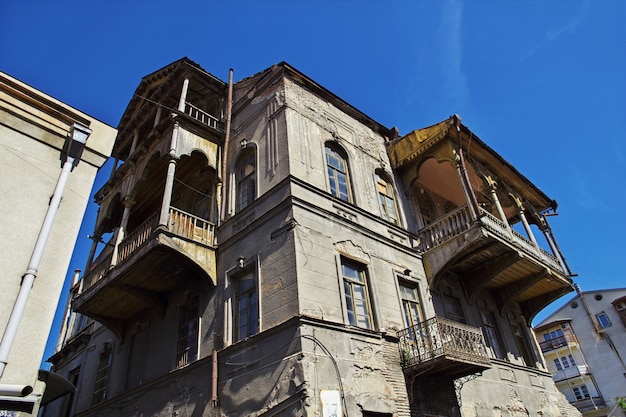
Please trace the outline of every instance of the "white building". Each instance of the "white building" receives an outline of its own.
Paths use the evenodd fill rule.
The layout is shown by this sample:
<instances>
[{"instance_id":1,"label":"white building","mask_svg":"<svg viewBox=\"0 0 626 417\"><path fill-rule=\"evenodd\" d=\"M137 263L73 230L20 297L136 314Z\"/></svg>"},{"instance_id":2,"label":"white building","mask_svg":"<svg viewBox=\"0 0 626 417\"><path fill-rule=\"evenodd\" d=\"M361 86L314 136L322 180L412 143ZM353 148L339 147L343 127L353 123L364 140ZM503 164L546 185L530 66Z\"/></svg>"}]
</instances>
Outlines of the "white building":
<instances>
[{"instance_id":1,"label":"white building","mask_svg":"<svg viewBox=\"0 0 626 417\"><path fill-rule=\"evenodd\" d=\"M621 415L612 413L616 408L615 397L626 397L626 288L580 292L534 328L538 340L547 365L559 390L586 416L594 416Z\"/></svg>"},{"instance_id":2,"label":"white building","mask_svg":"<svg viewBox=\"0 0 626 417\"><path fill-rule=\"evenodd\" d=\"M0 411L34 413L42 396L47 400L54 390L52 386L56 376L39 370L45 346L74 246L97 171L110 154L116 133L115 129L51 97L0 71L0 210L2 217L0 224L0 262L2 269L0 299L0 334L4 334L1 347L8 351L8 356L0 362ZM53 194L61 173L61 152L74 124L92 130L79 163L70 174L38 268L36 276L16 332L5 331L20 291L22 279L28 268ZM12 343L8 343L8 333L13 333Z\"/></svg>"}]
</instances>

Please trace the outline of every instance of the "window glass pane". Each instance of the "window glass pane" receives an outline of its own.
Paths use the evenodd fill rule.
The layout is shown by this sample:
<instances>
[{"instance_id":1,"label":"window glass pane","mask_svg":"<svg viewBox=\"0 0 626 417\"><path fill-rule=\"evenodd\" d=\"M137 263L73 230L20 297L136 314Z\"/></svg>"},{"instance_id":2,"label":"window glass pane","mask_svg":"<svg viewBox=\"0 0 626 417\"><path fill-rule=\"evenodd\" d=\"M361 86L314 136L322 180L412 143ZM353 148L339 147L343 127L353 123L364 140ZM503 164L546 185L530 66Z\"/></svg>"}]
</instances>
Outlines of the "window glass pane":
<instances>
[{"instance_id":1,"label":"window glass pane","mask_svg":"<svg viewBox=\"0 0 626 417\"><path fill-rule=\"evenodd\" d=\"M563 369L561 364L558 358L554 359L554 361L555 365L557 369L558 371L559 369L559 371Z\"/></svg>"}]
</instances>

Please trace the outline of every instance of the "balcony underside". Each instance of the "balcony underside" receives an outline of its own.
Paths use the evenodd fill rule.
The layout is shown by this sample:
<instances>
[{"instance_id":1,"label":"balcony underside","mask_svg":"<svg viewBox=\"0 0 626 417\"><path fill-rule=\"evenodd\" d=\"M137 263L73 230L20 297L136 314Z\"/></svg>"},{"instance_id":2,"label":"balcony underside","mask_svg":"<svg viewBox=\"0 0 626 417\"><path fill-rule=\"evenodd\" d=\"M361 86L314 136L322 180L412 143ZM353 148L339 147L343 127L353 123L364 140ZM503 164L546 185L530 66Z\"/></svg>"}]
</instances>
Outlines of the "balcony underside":
<instances>
[{"instance_id":1,"label":"balcony underside","mask_svg":"<svg viewBox=\"0 0 626 417\"><path fill-rule=\"evenodd\" d=\"M454 379L481 372L491 367L488 360L486 362L482 360L478 361L474 361L461 358L455 355L449 355L443 354L440 356L435 357L428 361L404 368L405 374L412 377L421 375L436 376L444 376L450 379Z\"/></svg>"},{"instance_id":2,"label":"balcony underside","mask_svg":"<svg viewBox=\"0 0 626 417\"><path fill-rule=\"evenodd\" d=\"M403 368L406 375L412 378L422 375L435 376L442 376L453 379L480 372L491 367L481 329L439 317L434 317L425 321L402 330L398 332L399 346Z\"/></svg>"},{"instance_id":3,"label":"balcony underside","mask_svg":"<svg viewBox=\"0 0 626 417\"><path fill-rule=\"evenodd\" d=\"M163 317L165 313L167 294L184 284L194 283L215 286L215 256L214 249L186 241L172 235L165 230L158 229L153 232L152 236L120 263L107 271L94 282L73 301L73 307L76 312L90 316L108 327L122 340L126 327L126 322L137 314L149 308L156 317ZM89 282L89 275L85 280Z\"/></svg>"},{"instance_id":4,"label":"balcony underside","mask_svg":"<svg viewBox=\"0 0 626 417\"><path fill-rule=\"evenodd\" d=\"M518 302L528 320L549 303L572 290L571 281L564 273L562 267L541 250L537 250L526 245L520 247L513 240L492 232L483 226L479 221L460 233L424 253L424 262L430 288L436 288L439 279L447 275L458 277L464 284L471 303L475 301L479 293L484 290L491 290L495 294L501 314L507 310L511 303Z\"/></svg>"}]
</instances>

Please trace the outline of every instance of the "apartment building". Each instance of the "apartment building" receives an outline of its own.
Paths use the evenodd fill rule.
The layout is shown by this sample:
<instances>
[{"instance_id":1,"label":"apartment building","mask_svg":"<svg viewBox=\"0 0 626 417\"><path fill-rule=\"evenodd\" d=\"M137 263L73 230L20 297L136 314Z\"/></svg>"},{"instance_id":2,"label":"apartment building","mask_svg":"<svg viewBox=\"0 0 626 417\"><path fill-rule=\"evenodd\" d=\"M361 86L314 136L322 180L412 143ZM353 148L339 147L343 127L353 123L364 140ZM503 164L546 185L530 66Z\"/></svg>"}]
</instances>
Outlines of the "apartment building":
<instances>
[{"instance_id":1,"label":"apartment building","mask_svg":"<svg viewBox=\"0 0 626 417\"><path fill-rule=\"evenodd\" d=\"M578 290L576 295L536 326L534 330L549 369L558 388L574 406L578 408L584 416L597 416L620 415L621 411L616 408L616 397L626 397L626 292L626 288L582 292Z\"/></svg>"},{"instance_id":2,"label":"apartment building","mask_svg":"<svg viewBox=\"0 0 626 417\"><path fill-rule=\"evenodd\" d=\"M555 387L528 323L542 307L571 290L570 275L544 216L557 205L455 117L404 135L375 121L284 62L237 82L220 80L186 57L143 78L120 121L115 147L116 170L96 197L99 209L87 271L76 277L61 346L51 360L54 370L78 384L78 392L47 406L44 416L357 416L365 417L522 415L573 416L580 415Z\"/></svg>"}]
</instances>

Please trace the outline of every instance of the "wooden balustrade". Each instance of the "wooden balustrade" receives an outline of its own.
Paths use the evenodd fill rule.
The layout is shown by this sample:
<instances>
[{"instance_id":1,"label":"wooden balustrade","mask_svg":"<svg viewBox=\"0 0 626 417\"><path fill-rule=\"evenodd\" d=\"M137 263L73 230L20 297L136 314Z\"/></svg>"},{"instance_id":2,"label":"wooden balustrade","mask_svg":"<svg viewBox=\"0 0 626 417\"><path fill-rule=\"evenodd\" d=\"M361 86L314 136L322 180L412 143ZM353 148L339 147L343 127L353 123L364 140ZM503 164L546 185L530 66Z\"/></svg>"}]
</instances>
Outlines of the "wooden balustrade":
<instances>
[{"instance_id":1,"label":"wooden balustrade","mask_svg":"<svg viewBox=\"0 0 626 417\"><path fill-rule=\"evenodd\" d=\"M184 238L208 245L213 245L214 228L213 224L201 218L175 208L171 208L169 218L168 229L175 234Z\"/></svg>"},{"instance_id":2,"label":"wooden balustrade","mask_svg":"<svg viewBox=\"0 0 626 417\"><path fill-rule=\"evenodd\" d=\"M448 213L443 217L437 220L420 231L421 246L424 251L434 248L448 241L468 229L472 223L471 216L467 206L462 206Z\"/></svg>"},{"instance_id":3,"label":"wooden balustrade","mask_svg":"<svg viewBox=\"0 0 626 417\"><path fill-rule=\"evenodd\" d=\"M470 228L472 224L472 220L467 206L461 206L420 230L419 234L421 242L421 250L426 251L435 248L453 239L457 236ZM505 225L502 221L485 210L481 209L480 225L487 230L537 260L548 265L554 270L564 273L564 270L556 257L540 247L535 246L533 242L518 232Z\"/></svg>"},{"instance_id":4,"label":"wooden balustrade","mask_svg":"<svg viewBox=\"0 0 626 417\"><path fill-rule=\"evenodd\" d=\"M217 118L195 106L188 102L185 102L185 113L202 123L218 131L223 132L224 130L222 123Z\"/></svg>"},{"instance_id":5,"label":"wooden balustrade","mask_svg":"<svg viewBox=\"0 0 626 417\"><path fill-rule=\"evenodd\" d=\"M83 292L102 279L111 268L127 259L141 247L145 242L149 240L158 226L159 213L155 213L138 227L126 236L119 244L117 254L117 259L113 260L113 251L107 255L99 258L92 268L90 272L83 277L84 283ZM169 212L168 229L172 234L179 237L206 245L213 245L215 228L214 224L206 220L173 207L171 207Z\"/></svg>"}]
</instances>

